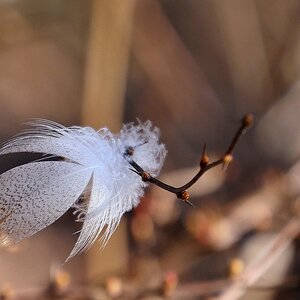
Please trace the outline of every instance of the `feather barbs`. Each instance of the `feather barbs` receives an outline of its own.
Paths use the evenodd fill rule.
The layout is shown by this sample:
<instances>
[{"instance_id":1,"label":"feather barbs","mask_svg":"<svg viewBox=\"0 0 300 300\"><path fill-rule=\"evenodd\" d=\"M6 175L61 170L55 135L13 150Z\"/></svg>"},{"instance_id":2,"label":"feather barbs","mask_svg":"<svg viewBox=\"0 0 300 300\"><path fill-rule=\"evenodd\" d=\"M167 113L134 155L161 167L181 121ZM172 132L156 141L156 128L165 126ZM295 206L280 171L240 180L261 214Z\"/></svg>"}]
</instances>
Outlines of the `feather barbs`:
<instances>
[{"instance_id":1,"label":"feather barbs","mask_svg":"<svg viewBox=\"0 0 300 300\"><path fill-rule=\"evenodd\" d=\"M45 158L13 168L0 175L0 208L0 239L0 244L8 240L12 243L16 243L50 225L60 217L71 207L75 207L79 221L84 222L78 238L69 258L90 247L99 236L104 246L118 225L123 214L130 210L138 204L147 184L141 180L139 176L130 170L129 160L134 159L145 169L155 176L159 174L166 154L165 146L159 143L159 131L149 121L144 122L125 124L119 134L114 135L106 128L97 131L89 127L65 127L52 121L42 120L36 120L30 124L30 128L6 143L0 149L0 155L25 152L45 154L61 158L57 161L50 161ZM83 193L88 193L89 199L87 203L81 204L77 201ZM127 147L133 147L134 151L129 159L125 154Z\"/></svg>"}]
</instances>

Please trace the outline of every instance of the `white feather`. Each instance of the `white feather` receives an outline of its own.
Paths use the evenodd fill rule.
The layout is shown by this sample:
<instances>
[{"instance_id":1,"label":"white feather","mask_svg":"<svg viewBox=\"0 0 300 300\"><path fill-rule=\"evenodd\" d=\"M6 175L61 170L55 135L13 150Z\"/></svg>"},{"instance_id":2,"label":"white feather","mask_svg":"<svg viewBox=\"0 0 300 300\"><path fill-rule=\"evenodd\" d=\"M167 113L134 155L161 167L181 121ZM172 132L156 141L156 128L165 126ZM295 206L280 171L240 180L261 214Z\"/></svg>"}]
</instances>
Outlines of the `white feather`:
<instances>
[{"instance_id":1,"label":"white feather","mask_svg":"<svg viewBox=\"0 0 300 300\"><path fill-rule=\"evenodd\" d=\"M69 258L86 249L101 235L102 246L106 243L118 225L123 214L136 206L139 202L146 184L142 181L138 175L131 171L128 161L124 154L127 147L135 147L132 158L144 169L154 176L158 175L163 163L166 153L165 146L159 143L159 131L149 122L124 125L119 135L113 135L106 127L98 131L88 127L66 127L50 121L39 120L31 124L31 129L26 131L9 141L0 148L0 155L23 152L33 152L47 154L62 157L64 161L39 161L26 164L12 169L0 175L0 229L0 241L14 243L37 232L52 223L68 210L71 206L75 207L78 214L78 220L83 222L82 230ZM84 191L89 195L89 203L80 204L76 201Z\"/></svg>"},{"instance_id":2,"label":"white feather","mask_svg":"<svg viewBox=\"0 0 300 300\"><path fill-rule=\"evenodd\" d=\"M86 186L91 175L92 170L87 170L82 166L72 163L53 161L55 162L37 162L19 166L0 175L0 204L1 210L0 219L6 218L0 228L4 234L4 238L9 238L6 242L15 243L26 237L28 237L47 226L51 224L66 212L83 191Z\"/></svg>"}]
</instances>

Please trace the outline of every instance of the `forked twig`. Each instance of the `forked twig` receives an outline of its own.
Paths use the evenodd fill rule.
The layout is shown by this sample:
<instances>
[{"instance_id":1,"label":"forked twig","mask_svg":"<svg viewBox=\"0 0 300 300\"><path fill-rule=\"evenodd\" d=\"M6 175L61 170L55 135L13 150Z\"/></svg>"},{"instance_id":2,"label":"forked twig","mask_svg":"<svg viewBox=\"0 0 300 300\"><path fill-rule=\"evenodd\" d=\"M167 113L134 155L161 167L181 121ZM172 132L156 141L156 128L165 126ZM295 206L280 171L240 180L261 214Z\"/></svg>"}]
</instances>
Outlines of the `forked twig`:
<instances>
[{"instance_id":1,"label":"forked twig","mask_svg":"<svg viewBox=\"0 0 300 300\"><path fill-rule=\"evenodd\" d=\"M200 162L200 169L196 175L187 183L180 187L174 187L163 182L153 177L141 167L133 160L129 160L130 165L133 167L132 171L141 176L142 180L146 182L150 182L159 187L176 195L180 199L192 206L194 206L189 200L190 196L187 190L198 181L200 177L209 170L221 164L225 169L231 163L233 159L233 155L232 153L236 145L240 138L253 123L253 115L245 115L241 121L241 125L238 129L233 138L228 148L223 156L219 159L213 162L209 163L209 158L206 153L206 145L204 146ZM134 149L135 148L129 147L126 151L124 155L128 156L132 156Z\"/></svg>"}]
</instances>

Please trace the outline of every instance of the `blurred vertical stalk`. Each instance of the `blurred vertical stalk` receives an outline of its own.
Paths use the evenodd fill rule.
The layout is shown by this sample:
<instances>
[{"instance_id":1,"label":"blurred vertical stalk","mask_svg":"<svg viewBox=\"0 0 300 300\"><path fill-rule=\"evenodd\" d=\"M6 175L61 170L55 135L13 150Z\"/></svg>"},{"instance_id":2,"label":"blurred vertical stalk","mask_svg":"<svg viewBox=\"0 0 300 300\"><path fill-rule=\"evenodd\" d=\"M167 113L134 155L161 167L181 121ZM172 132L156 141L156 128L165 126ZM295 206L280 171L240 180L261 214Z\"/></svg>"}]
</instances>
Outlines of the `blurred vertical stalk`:
<instances>
[{"instance_id":1,"label":"blurred vertical stalk","mask_svg":"<svg viewBox=\"0 0 300 300\"><path fill-rule=\"evenodd\" d=\"M135 1L132 0L128 1L112 0L108 1L102 0L93 0L91 8L91 18L89 39L86 51L86 62L83 94L82 123L87 124L96 128L104 125L109 127L112 130L119 130L123 114L123 106L129 56L133 18L135 6Z\"/></svg>"},{"instance_id":2,"label":"blurred vertical stalk","mask_svg":"<svg viewBox=\"0 0 300 300\"><path fill-rule=\"evenodd\" d=\"M133 0L128 1L114 0L93 0L91 8L91 19L89 37L86 53L86 63L84 79L82 114L82 124L98 128L103 126L107 126L113 131L118 131L121 126L123 114L124 98L131 40L131 34L135 3ZM127 267L128 255L126 232L126 227L123 220L117 231L113 236L104 250L100 252L100 244L97 244L88 251L86 258L87 276L88 280L95 280L99 276L109 273L120 273L125 271Z\"/></svg>"},{"instance_id":3,"label":"blurred vertical stalk","mask_svg":"<svg viewBox=\"0 0 300 300\"><path fill-rule=\"evenodd\" d=\"M240 115L248 111L259 112L263 110L269 103L272 98L272 80L270 74L268 61L261 27L255 2L256 1L250 0L241 1L237 0L230 0L224 1L212 0L214 6L222 38L221 45L224 49L235 95L235 105Z\"/></svg>"}]
</instances>

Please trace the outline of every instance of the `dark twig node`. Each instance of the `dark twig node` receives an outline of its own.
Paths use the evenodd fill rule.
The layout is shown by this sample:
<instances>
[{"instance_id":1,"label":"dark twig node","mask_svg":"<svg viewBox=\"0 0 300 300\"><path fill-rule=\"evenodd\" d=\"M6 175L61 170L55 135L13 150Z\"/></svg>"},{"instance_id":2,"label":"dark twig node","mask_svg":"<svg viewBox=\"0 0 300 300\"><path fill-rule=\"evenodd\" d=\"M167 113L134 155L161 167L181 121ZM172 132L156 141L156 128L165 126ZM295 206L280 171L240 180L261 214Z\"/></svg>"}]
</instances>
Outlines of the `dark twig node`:
<instances>
[{"instance_id":1,"label":"dark twig node","mask_svg":"<svg viewBox=\"0 0 300 300\"><path fill-rule=\"evenodd\" d=\"M189 205L194 206L189 200L190 196L187 190L198 181L200 177L209 170L221 164L225 170L233 160L233 155L232 153L241 136L246 133L247 129L253 124L254 120L253 115L249 114L243 117L241 121L241 125L236 132L229 146L221 158L213 162L209 163L209 158L206 153L206 145L204 145L202 155L200 161L200 169L196 175L187 183L180 187L174 187L163 182L151 176L151 174L143 170L134 160L130 159L128 160L129 164L133 167L132 171L139 175L144 182L150 182L159 187L165 190L175 194L178 198L182 200ZM128 157L133 155L134 151L134 147L128 147L125 152L124 155Z\"/></svg>"},{"instance_id":2,"label":"dark twig node","mask_svg":"<svg viewBox=\"0 0 300 300\"><path fill-rule=\"evenodd\" d=\"M134 146L133 148L133 146L129 146L125 148L124 156L133 156L135 149L136 148L142 146L148 142L147 140L139 144Z\"/></svg>"}]
</instances>

